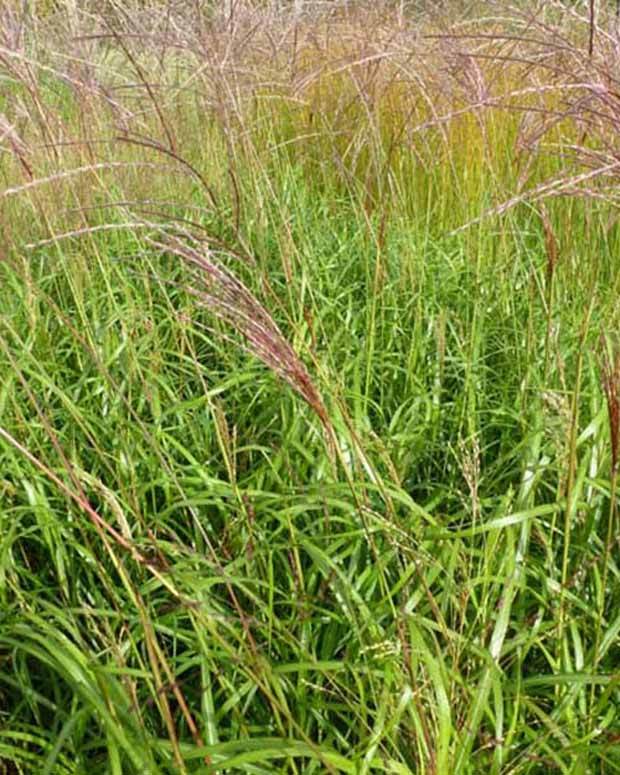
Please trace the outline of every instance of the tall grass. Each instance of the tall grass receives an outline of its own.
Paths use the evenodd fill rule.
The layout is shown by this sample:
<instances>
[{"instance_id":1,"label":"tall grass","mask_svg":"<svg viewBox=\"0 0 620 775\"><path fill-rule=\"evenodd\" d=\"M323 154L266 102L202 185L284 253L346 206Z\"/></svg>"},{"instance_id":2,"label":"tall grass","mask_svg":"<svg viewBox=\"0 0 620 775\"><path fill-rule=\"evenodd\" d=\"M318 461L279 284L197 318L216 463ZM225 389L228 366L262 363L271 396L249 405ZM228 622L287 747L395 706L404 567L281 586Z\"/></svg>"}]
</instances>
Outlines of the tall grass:
<instances>
[{"instance_id":1,"label":"tall grass","mask_svg":"<svg viewBox=\"0 0 620 775\"><path fill-rule=\"evenodd\" d=\"M0 366L0 773L435 773L619 772L618 393L618 40L612 8L544 2L511 6L491 2L421 11L409 3L233 3L229 8L173 0L153 4L87 3L4 4L0 13Z\"/></svg>"}]
</instances>

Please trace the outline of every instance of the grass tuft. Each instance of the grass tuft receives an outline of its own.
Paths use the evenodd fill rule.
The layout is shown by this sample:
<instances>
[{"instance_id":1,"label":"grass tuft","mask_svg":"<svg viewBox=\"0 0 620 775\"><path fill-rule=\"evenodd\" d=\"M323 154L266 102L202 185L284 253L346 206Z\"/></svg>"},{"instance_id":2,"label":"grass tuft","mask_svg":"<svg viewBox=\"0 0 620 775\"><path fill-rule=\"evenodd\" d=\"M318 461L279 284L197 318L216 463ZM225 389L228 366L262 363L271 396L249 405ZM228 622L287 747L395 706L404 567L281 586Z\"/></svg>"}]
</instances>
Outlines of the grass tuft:
<instances>
[{"instance_id":1,"label":"grass tuft","mask_svg":"<svg viewBox=\"0 0 620 775\"><path fill-rule=\"evenodd\" d=\"M618 31L614 5L544 0L538 4L378 2L89 2L7 2L0 8L0 556L0 774L287 773L511 774L620 772L619 591L617 492L620 428L618 158Z\"/></svg>"}]
</instances>

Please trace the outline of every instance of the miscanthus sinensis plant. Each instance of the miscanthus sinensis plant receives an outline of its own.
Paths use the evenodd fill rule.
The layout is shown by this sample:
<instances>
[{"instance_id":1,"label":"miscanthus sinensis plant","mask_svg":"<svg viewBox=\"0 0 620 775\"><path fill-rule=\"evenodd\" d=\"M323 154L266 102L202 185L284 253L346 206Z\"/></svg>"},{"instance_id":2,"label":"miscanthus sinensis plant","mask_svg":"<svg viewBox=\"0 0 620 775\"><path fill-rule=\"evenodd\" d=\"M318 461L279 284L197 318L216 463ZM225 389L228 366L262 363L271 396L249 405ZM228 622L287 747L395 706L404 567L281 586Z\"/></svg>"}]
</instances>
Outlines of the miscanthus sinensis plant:
<instances>
[{"instance_id":1,"label":"miscanthus sinensis plant","mask_svg":"<svg viewBox=\"0 0 620 775\"><path fill-rule=\"evenodd\" d=\"M619 40L614 5L554 2L442 4L335 2L9 2L0 11L0 774L353 773L610 773L620 771L618 441L620 431L618 343Z\"/></svg>"}]
</instances>

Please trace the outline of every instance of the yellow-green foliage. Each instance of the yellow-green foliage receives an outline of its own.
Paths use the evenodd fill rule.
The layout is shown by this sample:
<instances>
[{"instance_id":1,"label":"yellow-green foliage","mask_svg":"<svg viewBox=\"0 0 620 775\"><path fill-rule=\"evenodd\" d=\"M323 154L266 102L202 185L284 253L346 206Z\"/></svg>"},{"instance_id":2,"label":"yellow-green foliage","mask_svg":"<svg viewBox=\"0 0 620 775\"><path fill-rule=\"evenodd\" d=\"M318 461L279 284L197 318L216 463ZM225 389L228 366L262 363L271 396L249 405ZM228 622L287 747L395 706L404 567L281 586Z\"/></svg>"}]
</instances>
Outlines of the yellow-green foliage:
<instances>
[{"instance_id":1,"label":"yellow-green foliage","mask_svg":"<svg viewBox=\"0 0 620 775\"><path fill-rule=\"evenodd\" d=\"M74 52L59 30L37 44L47 63L44 69L30 68L15 54L14 88L33 121L16 120L23 158L35 178L78 165L147 161L177 165L175 187L182 198L193 186L188 168L154 148L158 144L200 170L227 202L240 193L231 189L231 173L254 185L243 171L275 175L282 164L297 164L311 186L342 191L361 199L368 212L386 210L411 220L419 213L419 201L440 200L442 227L455 227L480 214L481 209L509 199L517 187L533 187L561 168L559 146L579 137L572 118L556 120L571 93L563 87L571 75L557 76L567 52L551 53L552 67L534 68L517 45L527 52L528 42L515 42L506 57L506 34L497 24L472 23L457 32L473 42L468 50L450 34L440 35L433 23L416 24L383 7L287 24L259 9L248 15L232 38L224 25L210 28L206 47L176 28L174 45L164 44L164 17L153 11L154 31L117 27L96 26L106 34L105 40L77 43ZM79 185L92 192L114 180L129 199L147 195L139 182L145 178L119 168L71 180L69 187ZM4 166L12 184L19 184L26 165ZM150 148L126 143L133 133L149 140ZM16 102L6 99L5 108L9 122L16 118ZM93 16L73 19L91 33ZM43 17L48 6L33 9Z\"/></svg>"}]
</instances>

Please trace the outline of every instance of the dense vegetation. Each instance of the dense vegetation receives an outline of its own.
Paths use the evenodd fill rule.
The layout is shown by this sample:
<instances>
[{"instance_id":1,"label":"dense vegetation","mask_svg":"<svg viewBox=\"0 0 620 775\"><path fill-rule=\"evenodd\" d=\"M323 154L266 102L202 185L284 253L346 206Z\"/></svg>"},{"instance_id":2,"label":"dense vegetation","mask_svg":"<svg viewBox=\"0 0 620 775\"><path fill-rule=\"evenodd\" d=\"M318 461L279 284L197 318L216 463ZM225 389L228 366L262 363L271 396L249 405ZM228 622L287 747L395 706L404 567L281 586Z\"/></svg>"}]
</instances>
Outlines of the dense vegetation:
<instances>
[{"instance_id":1,"label":"dense vegetation","mask_svg":"<svg viewBox=\"0 0 620 775\"><path fill-rule=\"evenodd\" d=\"M620 566L616 493L620 428L619 254L620 45L613 17L597 4L447 5L422 14L408 3L236 4L224 14L195 2L45 5L3 4L0 19L0 774L305 773L620 773Z\"/></svg>"}]
</instances>

